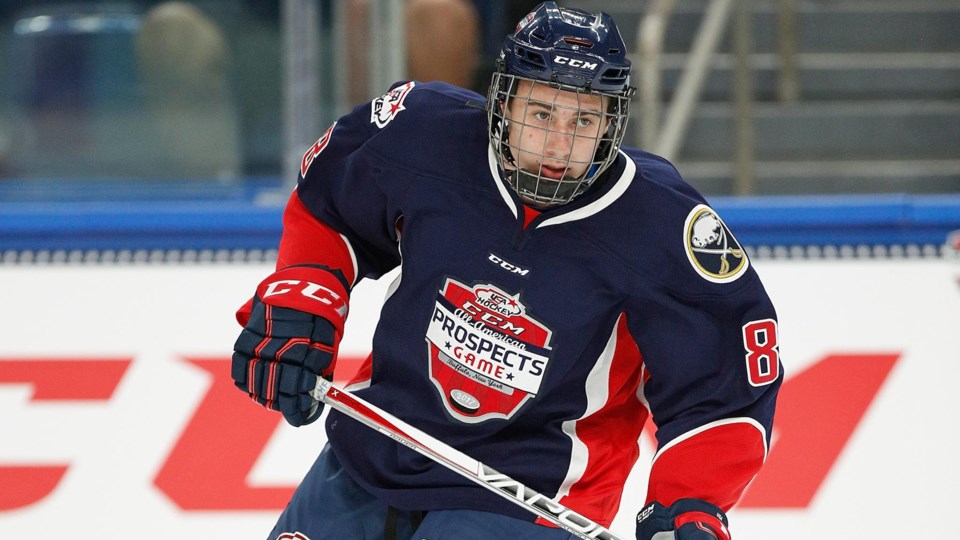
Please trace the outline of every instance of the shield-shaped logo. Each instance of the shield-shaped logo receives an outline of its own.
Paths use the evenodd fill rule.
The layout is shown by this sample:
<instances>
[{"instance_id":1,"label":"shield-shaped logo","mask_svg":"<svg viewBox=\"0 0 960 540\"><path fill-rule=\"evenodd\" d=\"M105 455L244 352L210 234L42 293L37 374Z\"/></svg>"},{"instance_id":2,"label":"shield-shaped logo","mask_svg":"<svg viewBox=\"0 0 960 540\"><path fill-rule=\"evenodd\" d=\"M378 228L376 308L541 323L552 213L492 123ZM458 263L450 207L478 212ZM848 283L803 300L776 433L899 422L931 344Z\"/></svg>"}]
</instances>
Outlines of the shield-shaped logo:
<instances>
[{"instance_id":1,"label":"shield-shaped logo","mask_svg":"<svg viewBox=\"0 0 960 540\"><path fill-rule=\"evenodd\" d=\"M371 108L371 122L376 124L379 128L383 128L395 118L401 111L405 110L403 103L410 90L415 86L415 82L411 81L395 88L389 91L385 94L373 100Z\"/></svg>"},{"instance_id":2,"label":"shield-shaped logo","mask_svg":"<svg viewBox=\"0 0 960 540\"><path fill-rule=\"evenodd\" d=\"M465 423L477 423L488 419L512 417L524 403L538 393L551 357L550 341L552 332L541 323L530 316L518 295L512 295L490 284L468 286L448 278L439 294L426 336L428 347L429 376L440 394L444 406L453 417Z\"/></svg>"},{"instance_id":3,"label":"shield-shaped logo","mask_svg":"<svg viewBox=\"0 0 960 540\"><path fill-rule=\"evenodd\" d=\"M708 206L699 204L689 213L684 223L684 242L687 256L689 261L698 274L707 280L716 283L725 283L734 281L744 274L749 266L749 260L744 250L719 216Z\"/></svg>"}]
</instances>

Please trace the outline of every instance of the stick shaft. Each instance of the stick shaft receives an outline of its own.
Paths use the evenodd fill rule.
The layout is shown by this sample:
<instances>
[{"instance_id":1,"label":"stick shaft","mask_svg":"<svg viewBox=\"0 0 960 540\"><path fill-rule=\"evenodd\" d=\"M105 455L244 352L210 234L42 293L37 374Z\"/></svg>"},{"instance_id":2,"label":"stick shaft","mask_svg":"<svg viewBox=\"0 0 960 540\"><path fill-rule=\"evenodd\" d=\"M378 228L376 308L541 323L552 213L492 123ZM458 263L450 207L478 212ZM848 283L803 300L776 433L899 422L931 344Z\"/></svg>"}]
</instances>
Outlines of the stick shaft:
<instances>
[{"instance_id":1,"label":"stick shaft","mask_svg":"<svg viewBox=\"0 0 960 540\"><path fill-rule=\"evenodd\" d=\"M491 468L362 399L319 377L313 396L325 404L412 449L441 465L585 540L620 540L611 532L602 526L522 484L506 475Z\"/></svg>"}]
</instances>

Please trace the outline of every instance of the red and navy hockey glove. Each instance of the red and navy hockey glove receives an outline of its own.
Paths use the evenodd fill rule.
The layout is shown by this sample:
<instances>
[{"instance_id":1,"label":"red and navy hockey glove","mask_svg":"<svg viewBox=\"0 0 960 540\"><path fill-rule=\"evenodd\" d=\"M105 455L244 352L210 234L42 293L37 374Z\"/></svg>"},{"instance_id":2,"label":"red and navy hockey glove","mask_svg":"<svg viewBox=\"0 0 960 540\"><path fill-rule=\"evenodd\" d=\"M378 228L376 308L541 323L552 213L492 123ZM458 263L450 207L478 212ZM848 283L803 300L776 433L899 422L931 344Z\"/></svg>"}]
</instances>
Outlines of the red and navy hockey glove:
<instances>
[{"instance_id":1,"label":"red and navy hockey glove","mask_svg":"<svg viewBox=\"0 0 960 540\"><path fill-rule=\"evenodd\" d=\"M703 500L689 498L678 500L668 508L657 502L652 502L637 515L636 536L637 540L730 540L727 517L721 509Z\"/></svg>"},{"instance_id":2,"label":"red and navy hockey glove","mask_svg":"<svg viewBox=\"0 0 960 540\"><path fill-rule=\"evenodd\" d=\"M347 288L341 273L318 266L293 266L278 271L261 282L254 297L237 312L237 319L244 328L234 346L231 375L236 385L253 399L267 408L280 411L288 423L299 427L317 419L322 407L309 393L315 387L318 375L331 380L337 351L347 312Z\"/></svg>"}]
</instances>

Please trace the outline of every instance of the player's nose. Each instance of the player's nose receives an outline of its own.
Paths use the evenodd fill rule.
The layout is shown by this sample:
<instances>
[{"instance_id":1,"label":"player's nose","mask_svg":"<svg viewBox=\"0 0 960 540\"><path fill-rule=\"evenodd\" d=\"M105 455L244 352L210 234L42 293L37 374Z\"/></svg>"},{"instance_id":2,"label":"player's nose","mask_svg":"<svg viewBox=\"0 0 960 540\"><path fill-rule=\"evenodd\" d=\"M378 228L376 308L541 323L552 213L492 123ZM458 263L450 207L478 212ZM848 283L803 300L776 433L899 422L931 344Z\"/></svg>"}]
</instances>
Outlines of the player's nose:
<instances>
[{"instance_id":1,"label":"player's nose","mask_svg":"<svg viewBox=\"0 0 960 540\"><path fill-rule=\"evenodd\" d=\"M573 145L574 135L572 130L565 125L553 125L549 131L545 142L546 150L546 155L552 157L561 157L565 158L569 155Z\"/></svg>"}]
</instances>

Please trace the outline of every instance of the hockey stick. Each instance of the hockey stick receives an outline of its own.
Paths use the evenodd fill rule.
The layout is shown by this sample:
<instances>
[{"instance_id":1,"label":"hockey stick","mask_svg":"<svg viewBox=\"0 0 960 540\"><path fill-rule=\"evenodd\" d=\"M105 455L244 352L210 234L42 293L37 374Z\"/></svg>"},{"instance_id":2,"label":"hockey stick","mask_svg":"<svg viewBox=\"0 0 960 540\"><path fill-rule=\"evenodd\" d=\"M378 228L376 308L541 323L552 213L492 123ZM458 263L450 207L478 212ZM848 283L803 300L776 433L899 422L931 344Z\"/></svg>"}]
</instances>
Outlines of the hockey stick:
<instances>
[{"instance_id":1,"label":"hockey stick","mask_svg":"<svg viewBox=\"0 0 960 540\"><path fill-rule=\"evenodd\" d=\"M585 540L620 540L617 536L604 527L513 479L489 467L358 397L319 377L317 385L312 394L316 399L410 448L451 470L571 533Z\"/></svg>"}]
</instances>

